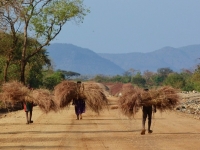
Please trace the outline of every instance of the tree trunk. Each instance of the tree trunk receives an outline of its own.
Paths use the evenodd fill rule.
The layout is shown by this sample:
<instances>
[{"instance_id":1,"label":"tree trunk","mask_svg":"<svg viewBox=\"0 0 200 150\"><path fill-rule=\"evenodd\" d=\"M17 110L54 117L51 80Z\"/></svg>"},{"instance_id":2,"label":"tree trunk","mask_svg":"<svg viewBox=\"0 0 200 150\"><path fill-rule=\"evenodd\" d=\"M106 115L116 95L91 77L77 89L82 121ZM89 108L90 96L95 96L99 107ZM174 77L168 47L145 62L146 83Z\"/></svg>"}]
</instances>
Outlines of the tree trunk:
<instances>
[{"instance_id":1,"label":"tree trunk","mask_svg":"<svg viewBox=\"0 0 200 150\"><path fill-rule=\"evenodd\" d=\"M22 60L21 63L21 79L20 79L23 84L25 85L25 68L26 64L24 60Z\"/></svg>"},{"instance_id":2,"label":"tree trunk","mask_svg":"<svg viewBox=\"0 0 200 150\"><path fill-rule=\"evenodd\" d=\"M7 74L9 65L9 61L6 61L6 65L4 71L4 82L7 82L8 80Z\"/></svg>"},{"instance_id":3,"label":"tree trunk","mask_svg":"<svg viewBox=\"0 0 200 150\"><path fill-rule=\"evenodd\" d=\"M24 34L24 40L22 52L21 63L21 79L20 79L23 84L25 85L25 74L26 60L26 56L27 44L27 40L28 36L27 33L28 25L29 21L27 21L26 23L25 21Z\"/></svg>"}]
</instances>

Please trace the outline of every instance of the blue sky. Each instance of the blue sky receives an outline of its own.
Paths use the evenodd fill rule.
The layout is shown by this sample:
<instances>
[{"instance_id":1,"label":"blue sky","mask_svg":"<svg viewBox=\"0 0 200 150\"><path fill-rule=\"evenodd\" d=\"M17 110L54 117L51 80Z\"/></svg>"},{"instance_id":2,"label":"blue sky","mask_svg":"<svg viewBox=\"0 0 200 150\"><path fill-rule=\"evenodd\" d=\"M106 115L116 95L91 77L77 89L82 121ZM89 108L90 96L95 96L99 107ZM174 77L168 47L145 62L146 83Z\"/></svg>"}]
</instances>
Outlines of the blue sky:
<instances>
[{"instance_id":1,"label":"blue sky","mask_svg":"<svg viewBox=\"0 0 200 150\"><path fill-rule=\"evenodd\" d=\"M189 45L200 44L200 0L84 0L84 5L90 8L91 12L87 15L82 23L78 25L74 22L68 22L63 28L61 32L52 43L66 43L75 45L83 48L87 48L97 53L118 53L141 52L145 53L160 49L166 46L170 46L176 48Z\"/></svg>"}]
</instances>

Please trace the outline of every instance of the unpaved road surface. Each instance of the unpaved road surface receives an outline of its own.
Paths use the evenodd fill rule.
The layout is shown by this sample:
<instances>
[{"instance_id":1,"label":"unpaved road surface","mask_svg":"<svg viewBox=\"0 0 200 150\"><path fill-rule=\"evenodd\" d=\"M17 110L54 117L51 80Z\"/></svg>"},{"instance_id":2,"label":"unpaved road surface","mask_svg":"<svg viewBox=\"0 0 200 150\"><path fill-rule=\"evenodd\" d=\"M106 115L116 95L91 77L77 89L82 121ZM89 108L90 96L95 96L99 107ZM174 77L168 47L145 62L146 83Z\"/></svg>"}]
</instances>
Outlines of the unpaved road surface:
<instances>
[{"instance_id":1,"label":"unpaved road surface","mask_svg":"<svg viewBox=\"0 0 200 150\"><path fill-rule=\"evenodd\" d=\"M46 114L42 113L38 107L34 107L33 112L33 119L34 123L28 125L26 124L25 113L23 110L9 113L0 117L0 149L7 150L13 149L14 150L44 150L42 149L51 150L200 150L200 121L181 113L173 112L166 112L162 113L158 112L153 116L152 127L153 133L151 134L140 135L141 127L141 111L136 114L135 119L131 120L121 115L118 109L111 109L103 111L99 116L87 109L82 120L76 120L76 117L74 113L74 107L72 106L58 113L53 112ZM112 97L111 99L111 104L115 104L117 99Z\"/></svg>"}]
</instances>

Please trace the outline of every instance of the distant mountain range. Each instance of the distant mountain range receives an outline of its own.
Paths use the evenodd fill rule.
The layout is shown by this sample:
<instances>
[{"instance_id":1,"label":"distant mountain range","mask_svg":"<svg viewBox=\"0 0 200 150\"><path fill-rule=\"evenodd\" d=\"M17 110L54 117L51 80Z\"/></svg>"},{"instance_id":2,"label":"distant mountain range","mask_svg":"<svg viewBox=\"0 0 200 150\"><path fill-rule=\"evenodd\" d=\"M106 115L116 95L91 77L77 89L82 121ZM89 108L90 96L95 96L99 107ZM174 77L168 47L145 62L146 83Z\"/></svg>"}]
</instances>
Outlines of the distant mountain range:
<instances>
[{"instance_id":1,"label":"distant mountain range","mask_svg":"<svg viewBox=\"0 0 200 150\"><path fill-rule=\"evenodd\" d=\"M59 69L69 71L73 71L81 74L82 75L95 75L99 74L104 75L111 75L122 74L125 70L109 60L104 58L100 56L96 53L88 49L83 48L79 47L69 44L51 44L51 45L47 47L47 53L48 51L50 57L53 61L55 65L55 69Z\"/></svg>"},{"instance_id":2,"label":"distant mountain range","mask_svg":"<svg viewBox=\"0 0 200 150\"><path fill-rule=\"evenodd\" d=\"M71 44L66 44L56 43L46 47L50 57L54 63L55 67L53 68L69 71L73 71L81 74L82 75L95 75L99 74L104 75L122 75L126 71L132 68L141 72L147 71L145 70L156 72L160 68L165 68L167 67L177 72L181 71L181 69L194 69L200 62L199 57L200 59L200 45L191 45L183 47L177 48L169 47L165 47L155 51L147 53L142 53L138 52L118 54L96 53L91 50L84 48L79 47Z\"/></svg>"}]
</instances>

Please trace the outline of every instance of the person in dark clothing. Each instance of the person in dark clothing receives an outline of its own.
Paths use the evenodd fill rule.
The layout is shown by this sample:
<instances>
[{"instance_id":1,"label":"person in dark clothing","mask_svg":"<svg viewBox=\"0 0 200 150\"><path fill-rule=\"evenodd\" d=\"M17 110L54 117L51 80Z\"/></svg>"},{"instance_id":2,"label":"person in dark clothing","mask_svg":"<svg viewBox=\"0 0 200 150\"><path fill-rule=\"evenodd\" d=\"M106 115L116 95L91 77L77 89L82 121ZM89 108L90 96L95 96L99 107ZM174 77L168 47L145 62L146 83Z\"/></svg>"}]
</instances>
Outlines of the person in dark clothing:
<instances>
[{"instance_id":1,"label":"person in dark clothing","mask_svg":"<svg viewBox=\"0 0 200 150\"><path fill-rule=\"evenodd\" d=\"M26 114L26 118L27 122L26 124L33 123L32 119L31 121L32 117L33 106L33 102L24 101L23 103L23 107ZM31 90L32 90L34 89L29 86L31 85L26 86Z\"/></svg>"},{"instance_id":2,"label":"person in dark clothing","mask_svg":"<svg viewBox=\"0 0 200 150\"><path fill-rule=\"evenodd\" d=\"M82 98L77 96L77 98L75 99L73 99L73 101L72 105L76 106L75 107L75 113L77 117L77 120L82 119L82 113L85 113L85 100ZM80 92L81 88L81 81L77 81L77 92Z\"/></svg>"},{"instance_id":3,"label":"person in dark clothing","mask_svg":"<svg viewBox=\"0 0 200 150\"><path fill-rule=\"evenodd\" d=\"M85 101L81 99L76 99L76 101L75 99L73 103L75 106L75 113L77 117L77 120L82 119L82 113L85 113Z\"/></svg>"},{"instance_id":4,"label":"person in dark clothing","mask_svg":"<svg viewBox=\"0 0 200 150\"><path fill-rule=\"evenodd\" d=\"M143 114L142 119L142 128L141 135L144 135L146 130L145 129L145 125L146 119L148 116L148 133L152 133L153 131L151 129L152 113L152 112L156 113L156 107L154 106L142 106L142 110ZM148 91L148 89L143 89L146 91Z\"/></svg>"},{"instance_id":5,"label":"person in dark clothing","mask_svg":"<svg viewBox=\"0 0 200 150\"><path fill-rule=\"evenodd\" d=\"M33 105L33 103L31 102L25 102L23 103L24 107L24 110L26 114L26 118L27 122L26 124L33 123L32 119L31 121L32 117Z\"/></svg>"}]
</instances>

